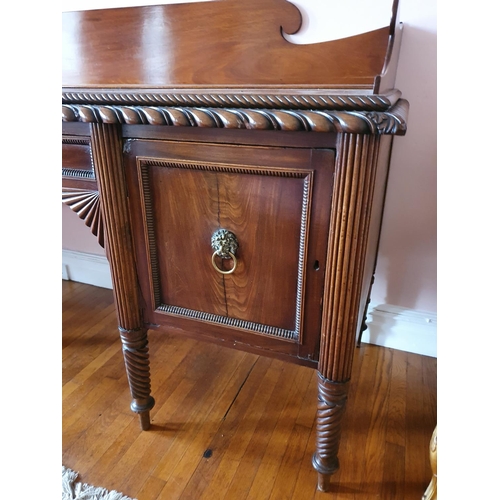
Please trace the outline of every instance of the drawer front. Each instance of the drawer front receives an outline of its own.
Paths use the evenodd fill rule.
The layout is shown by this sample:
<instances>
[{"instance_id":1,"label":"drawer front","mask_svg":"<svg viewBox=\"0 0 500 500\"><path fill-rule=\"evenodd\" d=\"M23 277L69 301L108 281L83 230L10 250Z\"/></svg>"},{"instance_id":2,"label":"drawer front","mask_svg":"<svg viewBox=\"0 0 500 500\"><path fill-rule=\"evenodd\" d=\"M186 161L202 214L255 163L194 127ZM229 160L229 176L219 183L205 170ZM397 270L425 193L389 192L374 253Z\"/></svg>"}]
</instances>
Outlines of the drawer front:
<instances>
[{"instance_id":1,"label":"drawer front","mask_svg":"<svg viewBox=\"0 0 500 500\"><path fill-rule=\"evenodd\" d=\"M329 206L333 171L333 152L327 152L328 162L320 168L311 162L311 151L144 141L132 141L124 148L134 235L142 289L148 291L145 298L154 323L171 324L181 329L196 328L224 338L236 338L252 345L269 347L298 355L298 346L310 343L304 334L310 316L316 335L319 331L320 299L325 267L318 264L325 262L329 207L318 210L316 206L321 200ZM212 240L215 233L221 229L229 231L235 238L237 247L233 254L224 253ZM313 294L315 301L305 294L308 281L317 289Z\"/></svg>"},{"instance_id":2,"label":"drawer front","mask_svg":"<svg viewBox=\"0 0 500 500\"><path fill-rule=\"evenodd\" d=\"M90 138L81 136L63 136L62 141L62 173L63 177L94 180L95 176L91 153Z\"/></svg>"}]
</instances>

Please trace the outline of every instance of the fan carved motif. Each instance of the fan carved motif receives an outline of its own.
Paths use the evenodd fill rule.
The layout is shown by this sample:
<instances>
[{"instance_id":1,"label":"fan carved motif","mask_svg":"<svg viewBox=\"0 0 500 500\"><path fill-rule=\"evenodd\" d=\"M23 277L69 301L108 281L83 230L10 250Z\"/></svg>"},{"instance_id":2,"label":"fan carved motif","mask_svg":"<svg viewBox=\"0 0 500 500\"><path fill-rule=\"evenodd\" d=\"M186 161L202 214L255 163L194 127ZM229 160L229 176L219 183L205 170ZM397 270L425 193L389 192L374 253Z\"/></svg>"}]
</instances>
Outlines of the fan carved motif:
<instances>
[{"instance_id":1,"label":"fan carved motif","mask_svg":"<svg viewBox=\"0 0 500 500\"><path fill-rule=\"evenodd\" d=\"M92 234L96 236L100 245L104 248L104 230L102 217L100 209L100 197L98 191L94 191L74 188L68 189L63 188L62 195L62 202L71 208L84 222L91 230Z\"/></svg>"}]
</instances>

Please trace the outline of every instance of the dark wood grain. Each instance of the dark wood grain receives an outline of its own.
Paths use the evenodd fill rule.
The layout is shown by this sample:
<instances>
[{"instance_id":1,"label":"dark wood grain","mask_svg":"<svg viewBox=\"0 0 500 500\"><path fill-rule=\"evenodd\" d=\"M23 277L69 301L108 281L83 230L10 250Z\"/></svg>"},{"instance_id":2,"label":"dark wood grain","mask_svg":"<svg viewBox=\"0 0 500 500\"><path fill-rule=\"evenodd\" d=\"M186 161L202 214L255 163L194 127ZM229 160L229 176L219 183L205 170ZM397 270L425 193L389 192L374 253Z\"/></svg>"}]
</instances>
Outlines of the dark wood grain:
<instances>
[{"instance_id":1,"label":"dark wood grain","mask_svg":"<svg viewBox=\"0 0 500 500\"><path fill-rule=\"evenodd\" d=\"M371 136L360 136L347 134L340 139L342 143L337 159L334 191L332 201L332 217L330 225L328 250L327 271L325 282L322 335L319 371L328 380L338 382L348 381L351 374L353 350L362 312L359 305L365 302L361 296L371 210L375 181L379 138Z\"/></svg>"},{"instance_id":2,"label":"dark wood grain","mask_svg":"<svg viewBox=\"0 0 500 500\"><path fill-rule=\"evenodd\" d=\"M297 295L297 279L303 181L299 179L264 176L258 172L243 174L210 171L203 169L193 170L185 168L150 167L150 184L152 188L152 210L155 215L155 237L157 246L162 303L274 326L290 330L295 330L295 307ZM235 232L239 243L236 272L222 277L211 265L212 249L210 243L211 236L219 227ZM278 295L283 306L278 310L264 298ZM284 276L282 280L270 279L275 273ZM276 224L276 220L281 220L284 224ZM218 267L224 264L217 259Z\"/></svg>"},{"instance_id":3,"label":"dark wood grain","mask_svg":"<svg viewBox=\"0 0 500 500\"><path fill-rule=\"evenodd\" d=\"M151 211L154 221L153 232L158 263L157 278L160 283L160 303L221 315L227 315L223 276L216 273L211 264L211 256L210 237L217 227L220 207L216 174L210 172L160 166L149 166L145 174L149 179L151 190Z\"/></svg>"},{"instance_id":4,"label":"dark wood grain","mask_svg":"<svg viewBox=\"0 0 500 500\"><path fill-rule=\"evenodd\" d=\"M227 298L227 315L234 317L295 331L298 277L300 235L304 182L304 178L281 177L261 175L257 171L253 174L242 175L234 174L226 174L221 177L219 192L221 202L220 217L220 226L238 232L240 244L238 267L235 273L224 278L225 290ZM271 304L264 298L270 296L278 297L279 308Z\"/></svg>"},{"instance_id":5,"label":"dark wood grain","mask_svg":"<svg viewBox=\"0 0 500 500\"><path fill-rule=\"evenodd\" d=\"M306 145L311 148L324 148L335 149L337 142L337 133L319 134L311 134L307 132L295 132L291 134L284 131L275 131L257 130L250 133L243 129L225 129L221 134L221 130L211 128L157 127L146 125L122 125L122 136L127 139L138 138L153 140L159 139L181 142L192 142L218 144L230 144L261 146L275 146L293 148L302 148ZM79 122L69 122L64 125L89 125Z\"/></svg>"},{"instance_id":6,"label":"dark wood grain","mask_svg":"<svg viewBox=\"0 0 500 500\"><path fill-rule=\"evenodd\" d=\"M93 168L90 153L90 143L89 139L82 139L77 136L63 136L62 153L62 162L63 168L87 171L92 172Z\"/></svg>"},{"instance_id":7,"label":"dark wood grain","mask_svg":"<svg viewBox=\"0 0 500 500\"><path fill-rule=\"evenodd\" d=\"M63 13L63 86L83 87L130 86L155 87L198 85L251 87L261 85L292 86L361 88L374 89L375 77L382 73L390 37L389 18L387 27L367 33L330 42L296 46L283 38L282 31L293 35L301 25L301 14L294 5L284 0L260 0L249 2L226 0L193 4L163 5Z\"/></svg>"},{"instance_id":8,"label":"dark wood grain","mask_svg":"<svg viewBox=\"0 0 500 500\"><path fill-rule=\"evenodd\" d=\"M125 146L129 195L141 285L148 304L146 315L151 323L186 329L185 323L204 336L241 342L249 347L270 349L297 356L313 361L317 360L320 323L320 300L326 260L326 235L323 229L329 222L328 202L333 181L334 151L261 147L226 146L162 141L131 141ZM236 272L222 277L212 266L211 234L220 227L234 232L239 240ZM293 341L295 346L278 341L272 334ZM216 327L210 313L220 318ZM244 332L249 329L254 335L244 338ZM276 303L266 300L269 296L277 297ZM274 333L276 328L289 333Z\"/></svg>"}]
</instances>

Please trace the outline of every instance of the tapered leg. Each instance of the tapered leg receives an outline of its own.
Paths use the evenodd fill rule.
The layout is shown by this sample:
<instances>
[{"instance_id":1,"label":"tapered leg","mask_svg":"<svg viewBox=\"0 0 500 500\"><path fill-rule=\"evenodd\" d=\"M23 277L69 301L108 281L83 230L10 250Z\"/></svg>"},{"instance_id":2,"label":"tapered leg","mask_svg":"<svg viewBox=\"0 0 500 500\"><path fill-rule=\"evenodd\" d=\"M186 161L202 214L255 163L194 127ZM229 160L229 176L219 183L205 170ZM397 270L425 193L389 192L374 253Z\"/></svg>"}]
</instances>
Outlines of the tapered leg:
<instances>
[{"instance_id":1,"label":"tapered leg","mask_svg":"<svg viewBox=\"0 0 500 500\"><path fill-rule=\"evenodd\" d=\"M150 378L149 359L147 331L142 329L132 330L125 330L120 327L120 333L124 358L132 399L131 406L131 410L139 414L141 430L147 430L150 426L150 411L153 407L155 402L153 398L150 394L151 389Z\"/></svg>"},{"instance_id":2,"label":"tapered leg","mask_svg":"<svg viewBox=\"0 0 500 500\"><path fill-rule=\"evenodd\" d=\"M329 490L330 477L339 467L338 452L340 443L341 425L342 418L345 411L348 388L348 382L344 383L337 383L329 381L318 372L318 403L317 426L316 453L313 456L313 465L318 473L318 489L325 492Z\"/></svg>"},{"instance_id":3,"label":"tapered leg","mask_svg":"<svg viewBox=\"0 0 500 500\"><path fill-rule=\"evenodd\" d=\"M362 293L370 217L370 210L374 187L376 158L378 153L379 141L376 137L345 134L339 140L340 147L335 167L335 177L331 213L325 280L318 376L318 389L319 397L317 421L317 444L312 464L318 473L318 490L328 491L331 476L339 467L338 453L340 440L342 418L345 412L349 380L351 375L357 333L361 324L360 317L360 306L366 305L366 298L362 298Z\"/></svg>"},{"instance_id":4,"label":"tapered leg","mask_svg":"<svg viewBox=\"0 0 500 500\"><path fill-rule=\"evenodd\" d=\"M91 143L93 159L100 196L100 207L105 230L105 247L110 266L117 316L125 363L132 398L131 409L139 414L141 429L146 430L150 427L149 411L154 407L154 400L150 394L150 376L147 331L144 327L140 295L130 225L125 177L123 167L121 137L119 126L91 122Z\"/></svg>"}]
</instances>

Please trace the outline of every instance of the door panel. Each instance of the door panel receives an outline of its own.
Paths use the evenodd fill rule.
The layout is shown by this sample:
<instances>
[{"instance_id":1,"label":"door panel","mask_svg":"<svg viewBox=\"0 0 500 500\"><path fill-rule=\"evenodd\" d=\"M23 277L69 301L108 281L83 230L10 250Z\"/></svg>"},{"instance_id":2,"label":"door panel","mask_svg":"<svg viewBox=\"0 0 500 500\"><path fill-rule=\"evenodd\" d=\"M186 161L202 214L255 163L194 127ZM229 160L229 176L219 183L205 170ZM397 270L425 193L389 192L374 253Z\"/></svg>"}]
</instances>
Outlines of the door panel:
<instances>
[{"instance_id":1,"label":"door panel","mask_svg":"<svg viewBox=\"0 0 500 500\"><path fill-rule=\"evenodd\" d=\"M322 234L328 228L329 210L313 206L318 203L330 203L334 151L321 152L327 162L314 161L312 150L194 144L139 140L129 142L125 149L125 162L129 187L129 196L140 279L148 310L156 322L183 326L176 318L208 324L212 333L220 326L220 336L231 338L235 335L253 345L263 344L279 350L279 342L306 344L305 327L308 317L313 318L314 336L319 334L320 301L309 300L306 309L304 295L307 273L314 273L309 284L318 290L313 296L320 296L325 270L317 271L317 257L326 255L326 234ZM237 237L236 266L232 259L222 259L215 254L210 239L219 228L231 231ZM232 274L221 274L214 267L227 270L235 266ZM314 212L321 220L311 220Z\"/></svg>"}]
</instances>

